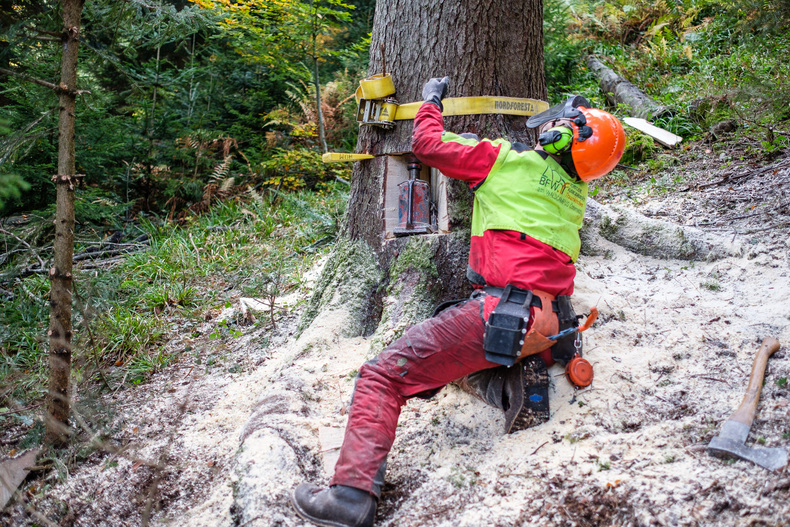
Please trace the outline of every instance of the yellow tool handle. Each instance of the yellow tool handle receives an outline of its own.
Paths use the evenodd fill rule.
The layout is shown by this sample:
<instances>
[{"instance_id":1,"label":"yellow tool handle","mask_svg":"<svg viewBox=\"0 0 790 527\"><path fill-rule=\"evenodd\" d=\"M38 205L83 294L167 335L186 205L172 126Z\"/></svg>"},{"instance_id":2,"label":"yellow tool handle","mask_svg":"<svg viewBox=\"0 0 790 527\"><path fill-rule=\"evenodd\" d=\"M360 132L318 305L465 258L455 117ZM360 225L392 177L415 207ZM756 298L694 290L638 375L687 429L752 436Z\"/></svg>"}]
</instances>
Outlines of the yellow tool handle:
<instances>
[{"instance_id":1,"label":"yellow tool handle","mask_svg":"<svg viewBox=\"0 0 790 527\"><path fill-rule=\"evenodd\" d=\"M322 155L322 160L324 163L339 162L347 162L372 159L376 156L367 154L339 153L335 153L329 152Z\"/></svg>"}]
</instances>

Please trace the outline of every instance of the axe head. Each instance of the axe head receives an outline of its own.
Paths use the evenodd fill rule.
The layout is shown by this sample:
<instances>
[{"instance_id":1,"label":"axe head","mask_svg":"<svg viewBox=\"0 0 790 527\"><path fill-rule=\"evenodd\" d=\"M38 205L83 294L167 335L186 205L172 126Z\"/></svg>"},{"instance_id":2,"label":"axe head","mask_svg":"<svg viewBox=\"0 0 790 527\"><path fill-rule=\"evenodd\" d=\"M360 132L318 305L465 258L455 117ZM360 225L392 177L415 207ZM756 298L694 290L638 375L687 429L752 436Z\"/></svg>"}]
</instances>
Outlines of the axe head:
<instances>
[{"instance_id":1,"label":"axe head","mask_svg":"<svg viewBox=\"0 0 790 527\"><path fill-rule=\"evenodd\" d=\"M735 457L750 461L769 470L778 470L788 464L788 456L786 451L780 448L747 447L745 443L749 430L749 426L735 421L728 420L724 423L721 433L712 439L707 449L710 453L718 457Z\"/></svg>"}]
</instances>

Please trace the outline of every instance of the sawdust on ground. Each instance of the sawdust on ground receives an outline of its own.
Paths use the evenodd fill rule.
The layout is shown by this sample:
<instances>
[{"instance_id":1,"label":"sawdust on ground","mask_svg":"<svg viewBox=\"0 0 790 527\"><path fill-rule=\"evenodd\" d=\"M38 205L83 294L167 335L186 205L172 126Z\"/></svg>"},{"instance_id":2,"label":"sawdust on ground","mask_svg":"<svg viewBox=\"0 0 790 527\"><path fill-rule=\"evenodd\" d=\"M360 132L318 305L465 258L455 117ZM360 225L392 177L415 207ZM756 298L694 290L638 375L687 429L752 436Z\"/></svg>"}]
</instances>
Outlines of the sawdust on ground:
<instances>
[{"instance_id":1,"label":"sawdust on ground","mask_svg":"<svg viewBox=\"0 0 790 527\"><path fill-rule=\"evenodd\" d=\"M754 355L762 339L772 335L786 345L769 360L759 411L747 443L787 448L790 443L790 353L790 245L789 238L790 163L786 157L761 174L726 181L727 166L690 179L689 190L677 189L636 205L628 195L610 197L647 215L682 224L697 225L742 244L745 255L709 263L646 258L603 240L604 254L579 259L575 304L582 309L597 304L602 316L585 337L585 354L596 370L593 387L575 393L557 365L551 368L551 420L537 428L503 436L500 413L451 385L431 400L411 400L402 413L377 519L379 526L647 525L786 525L790 516L790 475L770 472L743 461L726 461L708 456L706 445L742 399ZM369 341L342 337L342 313L318 319L297 342L293 335L295 315L283 321L274 336L260 328L220 347L200 338L171 342L171 347L194 347L194 358L156 376L151 384L116 395L103 403L117 412L112 444L124 448L121 453L96 452L73 471L66 483L38 490L45 498L30 498L29 509L40 515L65 518L64 525L139 525L150 516L152 525L259 526L302 526L285 499L293 482L304 479L326 484L330 475L323 468L319 428L342 428L356 370L367 357ZM301 395L300 413L258 433L245 435L259 402L279 394L283 386ZM21 525L34 521L18 504L3 520ZM253 468L268 477L268 487L244 483ZM718 181L722 182L698 190L695 185ZM267 488L255 497L245 491ZM220 366L206 364L212 357Z\"/></svg>"}]
</instances>

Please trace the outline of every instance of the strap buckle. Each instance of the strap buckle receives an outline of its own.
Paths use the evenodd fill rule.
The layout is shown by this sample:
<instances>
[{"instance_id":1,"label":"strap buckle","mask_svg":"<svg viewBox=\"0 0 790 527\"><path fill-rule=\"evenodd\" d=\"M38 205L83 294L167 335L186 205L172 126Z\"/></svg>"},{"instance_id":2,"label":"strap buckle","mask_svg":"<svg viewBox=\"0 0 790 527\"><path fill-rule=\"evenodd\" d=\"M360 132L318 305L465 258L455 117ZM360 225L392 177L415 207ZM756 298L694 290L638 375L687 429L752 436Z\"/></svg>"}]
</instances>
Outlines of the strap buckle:
<instances>
[{"instance_id":1,"label":"strap buckle","mask_svg":"<svg viewBox=\"0 0 790 527\"><path fill-rule=\"evenodd\" d=\"M373 100L367 99L360 99L356 120L361 125L371 125L378 126L389 129L395 126L394 118L396 114L398 105L397 101L391 97L384 99L377 99Z\"/></svg>"}]
</instances>

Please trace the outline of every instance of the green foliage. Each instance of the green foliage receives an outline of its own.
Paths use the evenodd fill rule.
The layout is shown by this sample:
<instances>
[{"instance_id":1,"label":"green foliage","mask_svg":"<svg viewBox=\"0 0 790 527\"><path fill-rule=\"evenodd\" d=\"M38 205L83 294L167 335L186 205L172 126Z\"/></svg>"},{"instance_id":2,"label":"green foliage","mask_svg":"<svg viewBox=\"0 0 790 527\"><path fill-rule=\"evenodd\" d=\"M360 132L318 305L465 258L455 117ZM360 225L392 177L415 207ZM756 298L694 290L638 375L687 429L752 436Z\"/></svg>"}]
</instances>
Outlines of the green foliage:
<instances>
[{"instance_id":1,"label":"green foliage","mask_svg":"<svg viewBox=\"0 0 790 527\"><path fill-rule=\"evenodd\" d=\"M596 79L586 70L586 56L593 54L654 99L672 109L672 113L653 122L657 125L681 136L686 142L701 139L724 140L710 135L712 127L725 120L735 121L738 131L725 139L740 142L748 154L757 157L771 156L790 146L790 63L785 59L790 53L790 34L786 30L790 15L790 5L787 1L767 3L756 0L731 0L723 3L710 0L682 0L678 2L635 0L604 2L600 0L548 0L544 7L544 22L547 82L551 101L558 102L568 93L584 94L594 105L607 107ZM632 135L624 163L629 165L648 160L652 171L663 169L669 159L660 159L662 148L649 146L638 136ZM624 109L612 109L617 115L626 116Z\"/></svg>"},{"instance_id":2,"label":"green foliage","mask_svg":"<svg viewBox=\"0 0 790 527\"><path fill-rule=\"evenodd\" d=\"M711 291L716 292L720 291L722 288L720 283L715 279L709 279L700 283L700 286Z\"/></svg>"},{"instance_id":3,"label":"green foliage","mask_svg":"<svg viewBox=\"0 0 790 527\"><path fill-rule=\"evenodd\" d=\"M111 309L99 319L93 330L94 334L99 338L96 344L98 348L96 352L108 363L120 366L146 352L148 348L160 342L164 334L162 321L143 313L138 313L128 308L121 307Z\"/></svg>"},{"instance_id":4,"label":"green foliage","mask_svg":"<svg viewBox=\"0 0 790 527\"><path fill-rule=\"evenodd\" d=\"M264 185L280 189L291 190L303 188L314 189L318 183L330 181L336 177L349 178L351 173L350 166L341 164L324 164L321 160L321 154L311 150L301 149L278 149L272 157L263 163L264 175Z\"/></svg>"},{"instance_id":5,"label":"green foliage","mask_svg":"<svg viewBox=\"0 0 790 527\"><path fill-rule=\"evenodd\" d=\"M19 176L15 174L0 174L0 212L2 212L7 201L21 198L22 193L30 189L31 185Z\"/></svg>"},{"instance_id":6,"label":"green foliage","mask_svg":"<svg viewBox=\"0 0 790 527\"><path fill-rule=\"evenodd\" d=\"M360 0L345 4L336 0L214 3L214 10L193 3L160 0L144 3L98 1L85 4L78 67L78 88L91 92L77 99L77 172L86 174L87 193L82 204L82 225L109 231L143 213L183 215L183 209L205 210L215 201L260 185L272 176L262 172L266 162L282 148L317 149L315 92L312 57L318 57L322 87L322 105L330 148L353 149L357 129L348 99L365 68L374 1ZM8 214L46 209L54 200L54 186L49 178L56 172L57 144L57 97L51 90L17 76L0 74L0 100L6 129L0 139L0 197ZM59 55L56 44L34 40L38 30L60 32L58 9L29 9L20 5L18 11L28 16L12 15L0 36L0 67L56 84ZM278 109L292 117L275 124L270 114Z\"/></svg>"},{"instance_id":7,"label":"green foliage","mask_svg":"<svg viewBox=\"0 0 790 527\"><path fill-rule=\"evenodd\" d=\"M299 75L300 63L308 56L315 59L332 53L333 34L339 32L343 24L351 21L350 11L355 7L338 0L314 0L307 2L300 0L244 0L240 1L222 0L191 0L203 9L223 13L224 17L220 24L232 37L239 52L244 56L262 63L269 68L287 76ZM309 69L306 79L310 78Z\"/></svg>"},{"instance_id":8,"label":"green foliage","mask_svg":"<svg viewBox=\"0 0 790 527\"><path fill-rule=\"evenodd\" d=\"M347 186L325 182L314 190L295 193L250 191L246 196L219 203L200 216L191 216L180 224L151 220L138 225L150 240L147 248L130 254L110 270L81 269L78 262L75 274L75 379L79 382L95 382L101 375L114 388L124 383L142 383L150 374L178 360L164 345L175 336L196 331L206 313L232 304L240 292L266 300L300 284L300 275L312 261L312 255L326 248L334 239L344 210ZM3 395L31 401L45 395L48 339L45 335L49 313L47 302L49 283L44 273L15 279L7 272L0 274L0 373L0 386L12 388L0 391ZM216 340L241 334L242 328L229 321L215 328ZM274 305L267 317L274 323L280 314Z\"/></svg>"},{"instance_id":9,"label":"green foliage","mask_svg":"<svg viewBox=\"0 0 790 527\"><path fill-rule=\"evenodd\" d=\"M45 276L34 276L15 280L11 295L4 293L0 312L0 384L12 388L8 397L20 398L27 396L35 398L45 395L43 383L47 376L47 365L46 356L47 344L43 329L49 316L49 306L45 300L49 294L49 283ZM0 406L6 404L0 400Z\"/></svg>"},{"instance_id":10,"label":"green foliage","mask_svg":"<svg viewBox=\"0 0 790 527\"><path fill-rule=\"evenodd\" d=\"M550 100L554 103L560 102L566 92L571 91L571 87L579 73L578 64L584 45L567 30L572 21L571 4L566 0L545 0L544 5L543 19L544 41L544 67Z\"/></svg>"}]
</instances>

